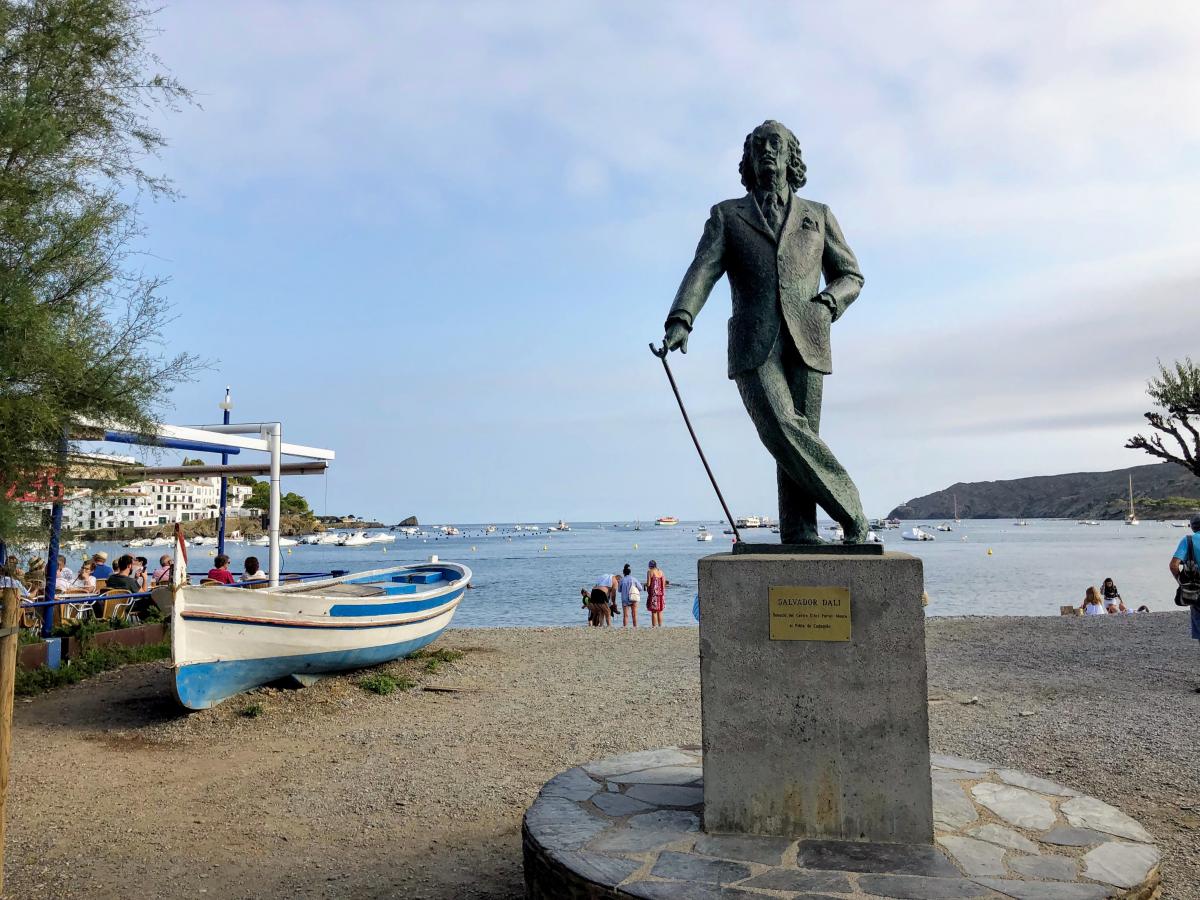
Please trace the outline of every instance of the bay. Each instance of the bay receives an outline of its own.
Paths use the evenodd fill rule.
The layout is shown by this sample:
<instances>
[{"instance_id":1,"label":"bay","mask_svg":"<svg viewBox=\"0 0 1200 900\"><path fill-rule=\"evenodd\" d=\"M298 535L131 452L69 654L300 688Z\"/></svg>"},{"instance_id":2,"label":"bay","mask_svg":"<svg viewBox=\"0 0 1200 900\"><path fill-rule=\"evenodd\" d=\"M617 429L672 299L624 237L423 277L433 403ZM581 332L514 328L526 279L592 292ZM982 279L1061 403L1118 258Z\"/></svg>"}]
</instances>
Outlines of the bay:
<instances>
[{"instance_id":1,"label":"bay","mask_svg":"<svg viewBox=\"0 0 1200 900\"><path fill-rule=\"evenodd\" d=\"M582 625L587 616L580 606L580 590L629 563L637 576L643 579L649 559L655 559L670 579L664 624L693 627L692 600L696 590L696 561L703 555L727 551L731 540L716 522L684 522L672 527L623 523L573 523L571 532L514 532L498 522L495 534L485 535L483 525L459 525L461 537L399 537L394 544L357 548L300 545L285 552L284 571L357 570L425 561L431 554L471 567L473 585L452 622L455 627ZM1060 605L1081 603L1086 588L1112 576L1131 610L1143 604L1156 611L1173 610L1174 583L1167 568L1169 558L1187 530L1148 520L1135 527L1114 521L1087 527L1068 520L1031 520L1023 527L1006 520L965 520L930 542L903 542L897 529L884 532L887 550L913 554L923 560L930 615L1058 615ZM234 544L229 546L235 571L248 554L265 561L266 549ZM155 561L162 550L129 551L112 543L89 545L89 550L106 549L113 558L123 552L139 553ZM201 572L212 552L210 548L190 548L192 572ZM743 537L758 542L779 540L766 529L746 532ZM699 525L707 524L715 539L709 543L695 540ZM643 600L638 625L649 624ZM71 553L68 562L77 567L79 553ZM930 530L939 522L924 523Z\"/></svg>"}]
</instances>

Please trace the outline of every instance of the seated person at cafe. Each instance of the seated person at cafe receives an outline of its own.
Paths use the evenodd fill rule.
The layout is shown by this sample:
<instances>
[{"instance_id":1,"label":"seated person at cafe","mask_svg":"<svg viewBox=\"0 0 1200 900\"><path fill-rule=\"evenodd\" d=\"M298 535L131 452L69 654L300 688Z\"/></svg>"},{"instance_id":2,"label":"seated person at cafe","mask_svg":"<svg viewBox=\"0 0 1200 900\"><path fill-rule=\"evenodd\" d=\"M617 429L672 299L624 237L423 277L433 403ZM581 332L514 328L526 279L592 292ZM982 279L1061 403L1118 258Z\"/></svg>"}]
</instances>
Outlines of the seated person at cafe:
<instances>
[{"instance_id":1,"label":"seated person at cafe","mask_svg":"<svg viewBox=\"0 0 1200 900\"><path fill-rule=\"evenodd\" d=\"M245 559L243 566L244 571L240 580L244 582L268 580L268 575L262 571L259 561L256 556L250 556Z\"/></svg>"},{"instance_id":2,"label":"seated person at cafe","mask_svg":"<svg viewBox=\"0 0 1200 900\"><path fill-rule=\"evenodd\" d=\"M75 578L75 574L66 564L66 559L61 553L58 557L57 568L56 589L60 591L70 589Z\"/></svg>"},{"instance_id":3,"label":"seated person at cafe","mask_svg":"<svg viewBox=\"0 0 1200 900\"><path fill-rule=\"evenodd\" d=\"M208 571L206 578L225 584L234 584L234 577L229 569L230 559L228 555L221 554L217 556L214 561L214 567Z\"/></svg>"},{"instance_id":4,"label":"seated person at cafe","mask_svg":"<svg viewBox=\"0 0 1200 900\"><path fill-rule=\"evenodd\" d=\"M153 573L152 577L154 585L169 583L173 562L171 554L163 554L159 560L159 567Z\"/></svg>"},{"instance_id":5,"label":"seated person at cafe","mask_svg":"<svg viewBox=\"0 0 1200 900\"><path fill-rule=\"evenodd\" d=\"M94 563L90 560L83 562L79 573L72 581L68 587L72 590L86 590L90 591L96 589L96 580L94 576Z\"/></svg>"},{"instance_id":6,"label":"seated person at cafe","mask_svg":"<svg viewBox=\"0 0 1200 900\"><path fill-rule=\"evenodd\" d=\"M131 555L125 554L118 558L114 573L107 578L107 589L127 591L131 593L139 592L139 583L133 575L134 561Z\"/></svg>"},{"instance_id":7,"label":"seated person at cafe","mask_svg":"<svg viewBox=\"0 0 1200 900\"><path fill-rule=\"evenodd\" d=\"M115 572L112 567L108 565L108 553L101 551L93 555L92 560L94 568L92 574L97 579L106 579Z\"/></svg>"}]
</instances>

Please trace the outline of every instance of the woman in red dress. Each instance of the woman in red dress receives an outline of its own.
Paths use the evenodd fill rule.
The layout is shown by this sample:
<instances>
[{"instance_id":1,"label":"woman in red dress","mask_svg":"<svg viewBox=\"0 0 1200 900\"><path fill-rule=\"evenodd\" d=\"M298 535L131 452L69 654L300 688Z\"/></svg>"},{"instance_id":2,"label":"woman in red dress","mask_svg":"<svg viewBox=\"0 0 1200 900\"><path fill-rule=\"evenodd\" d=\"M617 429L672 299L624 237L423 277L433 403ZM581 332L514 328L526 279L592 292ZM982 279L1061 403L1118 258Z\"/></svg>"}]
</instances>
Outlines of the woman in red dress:
<instances>
[{"instance_id":1,"label":"woman in red dress","mask_svg":"<svg viewBox=\"0 0 1200 900\"><path fill-rule=\"evenodd\" d=\"M650 614L651 627L662 627L662 614L665 607L665 591L668 583L662 570L658 568L657 562L652 559L649 563L645 583L647 590L647 608Z\"/></svg>"}]
</instances>

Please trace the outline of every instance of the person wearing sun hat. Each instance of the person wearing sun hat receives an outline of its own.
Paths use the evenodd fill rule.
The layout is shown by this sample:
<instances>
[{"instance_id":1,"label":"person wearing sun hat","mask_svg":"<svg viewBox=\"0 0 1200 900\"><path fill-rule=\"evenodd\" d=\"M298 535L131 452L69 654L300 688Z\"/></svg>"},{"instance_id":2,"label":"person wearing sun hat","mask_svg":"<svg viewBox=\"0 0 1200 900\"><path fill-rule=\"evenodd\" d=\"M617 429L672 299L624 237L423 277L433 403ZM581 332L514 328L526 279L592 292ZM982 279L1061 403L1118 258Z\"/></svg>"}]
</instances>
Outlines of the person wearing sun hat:
<instances>
[{"instance_id":1,"label":"person wearing sun hat","mask_svg":"<svg viewBox=\"0 0 1200 900\"><path fill-rule=\"evenodd\" d=\"M93 554L92 560L95 567L92 573L96 579L100 579L107 580L114 572L113 568L107 563L108 555L105 551L99 551Z\"/></svg>"},{"instance_id":2,"label":"person wearing sun hat","mask_svg":"<svg viewBox=\"0 0 1200 900\"><path fill-rule=\"evenodd\" d=\"M654 559L649 561L645 583L647 594L647 609L650 613L651 627L662 627L662 614L665 607L665 591L669 582Z\"/></svg>"}]
</instances>

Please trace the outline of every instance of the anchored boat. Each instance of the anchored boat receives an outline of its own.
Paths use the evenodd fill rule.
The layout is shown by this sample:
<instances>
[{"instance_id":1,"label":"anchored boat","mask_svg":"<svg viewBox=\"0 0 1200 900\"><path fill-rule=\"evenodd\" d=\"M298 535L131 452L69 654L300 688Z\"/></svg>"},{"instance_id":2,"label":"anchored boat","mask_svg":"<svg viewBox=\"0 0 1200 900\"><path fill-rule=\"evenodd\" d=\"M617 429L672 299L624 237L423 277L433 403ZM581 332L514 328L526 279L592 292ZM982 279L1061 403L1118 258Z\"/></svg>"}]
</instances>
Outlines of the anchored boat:
<instances>
[{"instance_id":1,"label":"anchored boat","mask_svg":"<svg viewBox=\"0 0 1200 900\"><path fill-rule=\"evenodd\" d=\"M323 674L381 664L410 654L435 640L450 622L472 575L465 565L437 561L312 580L285 581L278 586L188 585L185 555L177 551L174 583L154 589L155 604L170 611L175 690L181 704L190 709L205 709L243 691L289 677L304 683Z\"/></svg>"}]
</instances>

